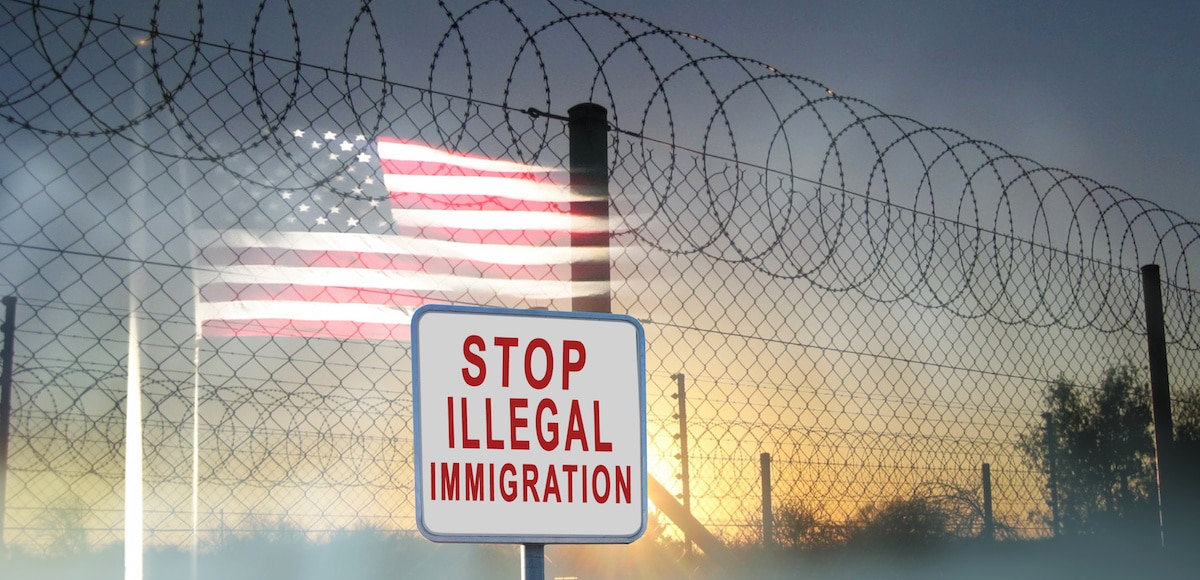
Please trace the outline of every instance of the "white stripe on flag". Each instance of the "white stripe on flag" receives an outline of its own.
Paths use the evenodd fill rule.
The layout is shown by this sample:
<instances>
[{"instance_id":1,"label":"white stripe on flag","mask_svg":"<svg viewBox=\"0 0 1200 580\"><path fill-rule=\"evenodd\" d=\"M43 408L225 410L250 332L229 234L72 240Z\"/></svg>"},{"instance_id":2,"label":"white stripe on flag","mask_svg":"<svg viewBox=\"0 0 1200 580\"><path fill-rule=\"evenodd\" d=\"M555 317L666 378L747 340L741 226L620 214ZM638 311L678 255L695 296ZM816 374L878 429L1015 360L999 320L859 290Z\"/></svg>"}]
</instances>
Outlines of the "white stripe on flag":
<instances>
[{"instance_id":1,"label":"white stripe on flag","mask_svg":"<svg viewBox=\"0 0 1200 580\"><path fill-rule=\"evenodd\" d=\"M589 232L608 232L609 228L607 221L601 218L577 216L544 212L510 211L432 210L427 209L415 210L393 209L393 216L398 225L416 227L433 227L455 229L484 230L533 230L588 233Z\"/></svg>"},{"instance_id":2,"label":"white stripe on flag","mask_svg":"<svg viewBox=\"0 0 1200 580\"><path fill-rule=\"evenodd\" d=\"M566 246L529 246L473 243L426 239L412 236L319 232L279 232L253 233L243 230L231 230L220 232L205 230L197 233L194 239L200 248L223 247L235 250L252 248L297 251L366 253L384 255L430 257L484 262L502 265L564 265L576 261L608 260L609 250L603 247L573 248Z\"/></svg>"},{"instance_id":3,"label":"white stripe on flag","mask_svg":"<svg viewBox=\"0 0 1200 580\"><path fill-rule=\"evenodd\" d=\"M602 294L608 287L608 282L575 282L559 280L488 279L454 275L432 274L421 272L328 267L293 267L269 265L231 265L210 273L196 272L205 285L214 283L254 285L266 284L339 287L391 291L483 293L518 298L553 299Z\"/></svg>"}]
</instances>

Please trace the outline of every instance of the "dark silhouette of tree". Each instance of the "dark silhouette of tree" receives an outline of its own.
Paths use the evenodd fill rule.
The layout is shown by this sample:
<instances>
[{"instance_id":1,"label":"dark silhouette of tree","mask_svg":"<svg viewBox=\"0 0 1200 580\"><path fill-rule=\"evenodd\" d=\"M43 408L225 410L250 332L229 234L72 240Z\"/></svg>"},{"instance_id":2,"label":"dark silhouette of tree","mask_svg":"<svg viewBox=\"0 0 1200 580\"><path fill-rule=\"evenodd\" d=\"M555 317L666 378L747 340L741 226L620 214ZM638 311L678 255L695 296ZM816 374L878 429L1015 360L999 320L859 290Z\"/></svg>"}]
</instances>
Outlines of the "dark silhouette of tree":
<instances>
[{"instance_id":1,"label":"dark silhouette of tree","mask_svg":"<svg viewBox=\"0 0 1200 580\"><path fill-rule=\"evenodd\" d=\"M774 543L780 547L787 549L825 549L839 546L844 541L843 526L835 523L822 505L809 503L797 500L785 502L774 510Z\"/></svg>"},{"instance_id":2,"label":"dark silhouette of tree","mask_svg":"<svg viewBox=\"0 0 1200 580\"><path fill-rule=\"evenodd\" d=\"M915 493L908 497L895 497L882 502L867 504L859 510L850 527L848 545L861 548L884 549L900 549L926 547L951 539L951 514L936 500L920 493Z\"/></svg>"},{"instance_id":3,"label":"dark silhouette of tree","mask_svg":"<svg viewBox=\"0 0 1200 580\"><path fill-rule=\"evenodd\" d=\"M37 519L47 541L46 554L58 557L86 553L89 549L85 521L87 514L87 509L81 498L69 492L61 497L50 507L44 509Z\"/></svg>"},{"instance_id":4,"label":"dark silhouette of tree","mask_svg":"<svg viewBox=\"0 0 1200 580\"><path fill-rule=\"evenodd\" d=\"M1200 396L1193 392L1179 397L1174 397L1172 411L1175 430L1175 439L1182 443L1190 445L1200 444Z\"/></svg>"},{"instance_id":5,"label":"dark silhouette of tree","mask_svg":"<svg viewBox=\"0 0 1200 580\"><path fill-rule=\"evenodd\" d=\"M1106 369L1097 387L1084 387L1060 377L1050 385L1046 398L1047 411L1053 423L1053 440L1049 439L1046 422L1034 423L1020 440L1020 447L1034 465L1057 489L1057 509L1059 533L1071 535L1150 530L1155 526L1157 509L1149 386L1140 370L1130 363ZM1047 503L1053 502L1052 495L1047 492Z\"/></svg>"}]
</instances>

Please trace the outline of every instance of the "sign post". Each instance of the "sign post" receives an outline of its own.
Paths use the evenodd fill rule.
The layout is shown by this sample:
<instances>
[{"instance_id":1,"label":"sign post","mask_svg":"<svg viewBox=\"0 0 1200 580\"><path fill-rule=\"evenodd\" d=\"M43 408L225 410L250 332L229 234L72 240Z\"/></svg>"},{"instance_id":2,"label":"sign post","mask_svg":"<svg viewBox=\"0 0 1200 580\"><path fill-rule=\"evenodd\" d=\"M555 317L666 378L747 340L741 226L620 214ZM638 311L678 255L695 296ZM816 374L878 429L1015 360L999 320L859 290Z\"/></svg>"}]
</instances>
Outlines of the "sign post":
<instances>
[{"instance_id":1,"label":"sign post","mask_svg":"<svg viewBox=\"0 0 1200 580\"><path fill-rule=\"evenodd\" d=\"M644 331L636 319L623 315L432 305L417 310L412 322L417 527L426 538L436 542L482 542L539 545L555 543L632 543L644 533L647 515Z\"/></svg>"}]
</instances>

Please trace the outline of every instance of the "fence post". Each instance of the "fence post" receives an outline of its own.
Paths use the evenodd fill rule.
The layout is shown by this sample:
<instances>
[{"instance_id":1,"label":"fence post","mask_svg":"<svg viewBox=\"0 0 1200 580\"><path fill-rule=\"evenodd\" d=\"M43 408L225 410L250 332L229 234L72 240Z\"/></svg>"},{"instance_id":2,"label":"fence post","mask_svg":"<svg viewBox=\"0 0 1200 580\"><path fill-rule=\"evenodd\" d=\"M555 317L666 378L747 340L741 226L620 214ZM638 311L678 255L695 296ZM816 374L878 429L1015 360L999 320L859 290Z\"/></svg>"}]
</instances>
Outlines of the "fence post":
<instances>
[{"instance_id":1,"label":"fence post","mask_svg":"<svg viewBox=\"0 0 1200 580\"><path fill-rule=\"evenodd\" d=\"M1060 535L1058 490L1057 479L1057 438L1053 413L1046 412L1041 415L1046 422L1045 440L1048 469L1048 485L1051 495L1050 505L1052 514L1052 536L1056 538Z\"/></svg>"},{"instance_id":2,"label":"fence post","mask_svg":"<svg viewBox=\"0 0 1200 580\"><path fill-rule=\"evenodd\" d=\"M774 547L773 534L773 520L771 474L771 458L769 453L764 452L760 454L760 464L762 492L762 520L763 548L770 549Z\"/></svg>"},{"instance_id":3,"label":"fence post","mask_svg":"<svg viewBox=\"0 0 1200 580\"><path fill-rule=\"evenodd\" d=\"M608 133L607 110L595 103L580 103L568 109L569 155L569 183L573 198L571 202L571 215L591 227L580 229L572 228L571 248L585 248L592 252L596 248L609 248ZM705 552L719 562L732 558L721 541L711 534L690 512L690 508L676 502L674 498L654 476L647 474L648 494L658 509L672 519L688 537L693 538ZM606 250L604 259L572 260L571 271L572 282L598 282L603 291L584 296L573 296L572 311L580 312L611 313L611 292L610 259Z\"/></svg>"},{"instance_id":4,"label":"fence post","mask_svg":"<svg viewBox=\"0 0 1200 580\"><path fill-rule=\"evenodd\" d=\"M993 514L992 497L990 463L982 463L982 469L983 491L983 536L984 540L990 542L994 540L995 532Z\"/></svg>"},{"instance_id":5,"label":"fence post","mask_svg":"<svg viewBox=\"0 0 1200 580\"><path fill-rule=\"evenodd\" d=\"M571 247L590 250L605 248L603 259L571 260L571 282L599 282L596 286L605 288L602 292L583 296L576 295L572 299L572 311L611 313L611 299L608 219L609 215L607 117L606 108L593 103L581 103L568 109L569 149L569 181L572 198L570 205L572 217L587 226L580 228L573 225L571 233Z\"/></svg>"},{"instance_id":6,"label":"fence post","mask_svg":"<svg viewBox=\"0 0 1200 580\"><path fill-rule=\"evenodd\" d=\"M687 429L687 412L685 390L685 376L681 373L670 375L677 383L677 392L673 397L677 399L678 405L677 417L679 424L679 432L680 452L677 457L680 461L681 470L680 475L682 487L681 500L685 510L690 513L690 487L688 438ZM685 532L684 542L686 552L691 553L692 542L689 535Z\"/></svg>"},{"instance_id":7,"label":"fence post","mask_svg":"<svg viewBox=\"0 0 1200 580\"><path fill-rule=\"evenodd\" d=\"M608 171L607 111L603 106L592 103L581 103L568 108L569 168L569 187L572 195L570 214L588 227L571 226L570 247L589 251L604 247L604 258L587 260L571 259L571 283L599 282L604 291L587 295L573 295L571 309L577 312L611 313L611 297L608 216L609 212ZM522 580L543 580L545 572L545 546L540 544L524 544L522 548ZM604 227L593 227L604 223Z\"/></svg>"},{"instance_id":8,"label":"fence post","mask_svg":"<svg viewBox=\"0 0 1200 580\"><path fill-rule=\"evenodd\" d=\"M601 247L605 250L603 259L593 260L571 259L571 283L588 282L600 282L604 292L588 295L573 295L571 309L578 312L611 313L611 297L608 217L609 213L608 170L607 111L603 106L592 103L581 103L568 108L569 168L569 185L572 196L570 207L571 216L584 222L593 221L605 224L603 228L579 228L573 224L570 235L570 247L588 250ZM543 580L545 573L545 545L527 544L522 546L523 580Z\"/></svg>"},{"instance_id":9,"label":"fence post","mask_svg":"<svg viewBox=\"0 0 1200 580\"><path fill-rule=\"evenodd\" d=\"M1160 522L1160 541L1165 547L1170 517L1166 515L1166 507L1173 505L1172 489L1174 469L1174 432L1170 398L1165 331L1160 273L1157 264L1143 265L1141 271L1143 285L1153 418Z\"/></svg>"},{"instance_id":10,"label":"fence post","mask_svg":"<svg viewBox=\"0 0 1200 580\"><path fill-rule=\"evenodd\" d=\"M5 309L5 318L2 325L3 339L3 349L0 353L2 364L0 368L0 555L5 551L5 535L8 459L12 388L15 328L16 297L10 295L1 299Z\"/></svg>"}]
</instances>

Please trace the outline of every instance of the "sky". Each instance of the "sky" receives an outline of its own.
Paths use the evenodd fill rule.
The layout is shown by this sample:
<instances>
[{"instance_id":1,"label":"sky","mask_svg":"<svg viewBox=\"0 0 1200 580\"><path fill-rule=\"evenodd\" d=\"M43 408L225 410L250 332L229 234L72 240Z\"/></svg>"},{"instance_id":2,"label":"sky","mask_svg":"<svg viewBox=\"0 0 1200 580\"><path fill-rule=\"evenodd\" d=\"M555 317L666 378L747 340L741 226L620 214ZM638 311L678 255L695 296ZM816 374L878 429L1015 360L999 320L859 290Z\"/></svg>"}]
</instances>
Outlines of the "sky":
<instances>
[{"instance_id":1,"label":"sky","mask_svg":"<svg viewBox=\"0 0 1200 580\"><path fill-rule=\"evenodd\" d=\"M1191 137L1200 127L1197 57L1200 53L1200 5L1164 2L1145 7L1112 2L1068 2L1052 4L1027 2L864 2L850 1L756 2L725 0L650 3L631 0L596 0L599 7L639 15L665 28L689 31L711 40L731 53L767 62L783 71L811 78L845 96L860 98L887 112L910 117L931 126L950 127L1050 166L1061 167L1195 217L1190 201L1200 192L1200 148ZM426 82L430 54L446 25L433 0L391 4L379 0L381 22L396 70L389 70L389 80L420 86ZM227 38L243 47L255 5L220 0L205 4L209 42ZM326 13L331 14L330 38L343 38L355 4L297 0L305 38L320 38ZM288 57L288 27L270 19L286 15L286 2L269 0L265 25L277 34L255 48ZM305 46L304 61L337 66L343 51L339 44ZM177 22L188 22L185 2L165 9ZM114 2L101 4L103 10L124 13ZM369 63L360 63L354 72L371 73ZM509 0L515 5L540 3L536 0ZM495 100L495 92L475 96Z\"/></svg>"},{"instance_id":2,"label":"sky","mask_svg":"<svg viewBox=\"0 0 1200 580\"><path fill-rule=\"evenodd\" d=\"M889 113L911 117L928 125L949 127L1053 167L1059 167L1121 189L1198 221L1200 212L1191 204L1200 197L1200 42L1200 3L1181 1L1128 2L1071 0L1054 2L979 0L968 2L944 1L831 0L779 1L698 0L678 1L596 0L597 6L641 16L663 27L691 32L718 44L731 53L761 60L782 70L817 80L843 95L861 98Z\"/></svg>"},{"instance_id":3,"label":"sky","mask_svg":"<svg viewBox=\"0 0 1200 580\"><path fill-rule=\"evenodd\" d=\"M844 95L860 98L888 113L910 117L927 125L951 128L1051 167L1059 167L1154 202L1196 221L1200 216L1190 203L1200 192L1200 84L1200 2L1162 0L1135 3L1110 0L1007 1L767 0L592 0L597 7L642 17L663 28L693 33L711 41L732 54L765 62L784 72L810 78ZM448 22L434 0L374 5L389 55L389 80L427 87L428 63ZM305 61L340 66L347 24L355 9L346 4L296 0ZM205 2L205 39L245 45L256 2L228 6ZM268 0L261 29L276 28L277 35L255 47L276 55L291 56L291 28L278 23L286 17L287 3ZM167 2L159 17L165 22L194 22L195 5ZM148 15L149 1L119 0L99 4L105 12ZM538 1L510 0L522 14L545 13L545 5ZM449 0L452 10L465 10L473 1ZM375 47L364 33L355 40L369 52ZM377 70L368 63L351 69L369 75ZM568 11L576 6L571 0L558 0ZM396 64L398 54L411 62ZM329 35L323 51L320 35Z\"/></svg>"},{"instance_id":4,"label":"sky","mask_svg":"<svg viewBox=\"0 0 1200 580\"><path fill-rule=\"evenodd\" d=\"M1200 68L1195 65L1200 53L1200 5L1189 3L1064 2L1052 5L1030 2L841 2L764 4L734 20L721 16L736 11L736 2L701 0L699 10L645 14L654 21L670 19L734 52L755 56L782 69L819 79L842 94L861 97L886 111L915 118L927 124L952 127L1048 165L1061 167L1193 216L1188 201L1200 194L1200 146L1194 137L1200 130Z\"/></svg>"}]
</instances>

